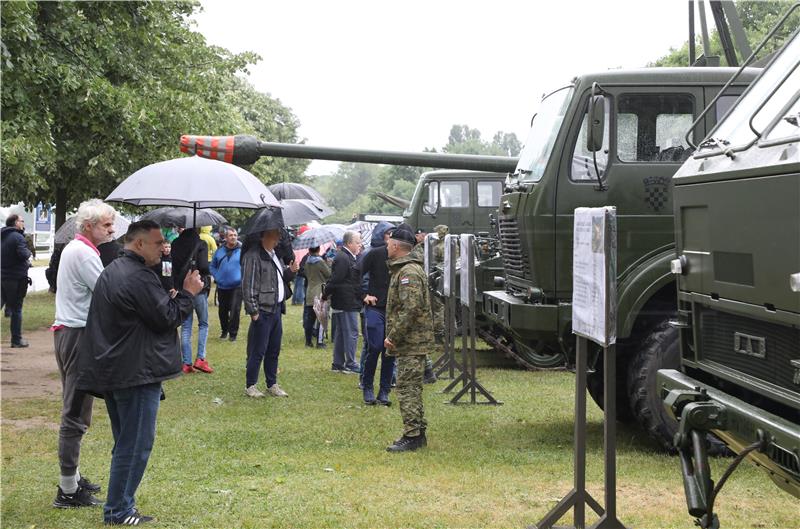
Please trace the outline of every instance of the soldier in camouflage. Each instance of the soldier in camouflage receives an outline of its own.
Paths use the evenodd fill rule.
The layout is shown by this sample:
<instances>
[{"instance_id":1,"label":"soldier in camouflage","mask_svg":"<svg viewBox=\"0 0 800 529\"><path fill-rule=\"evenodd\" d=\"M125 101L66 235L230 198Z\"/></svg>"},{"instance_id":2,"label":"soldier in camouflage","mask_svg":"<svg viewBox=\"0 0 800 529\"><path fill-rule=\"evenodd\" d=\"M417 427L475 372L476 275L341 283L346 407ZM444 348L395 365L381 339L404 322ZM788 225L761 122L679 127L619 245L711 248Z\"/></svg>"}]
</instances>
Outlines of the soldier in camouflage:
<instances>
[{"instance_id":1,"label":"soldier in camouflage","mask_svg":"<svg viewBox=\"0 0 800 529\"><path fill-rule=\"evenodd\" d=\"M387 244L388 264L391 275L386 311L386 338L384 344L388 354L397 357L397 394L404 427L402 437L386 449L391 452L412 451L427 445L422 393L426 354L434 344L433 329L430 317L430 297L422 257L411 253L415 242L413 233L407 224L401 224L393 232Z\"/></svg>"},{"instance_id":2,"label":"soldier in camouflage","mask_svg":"<svg viewBox=\"0 0 800 529\"><path fill-rule=\"evenodd\" d=\"M444 343L444 305L441 298L435 295L431 295L431 308L434 325L434 333L437 343ZM437 225L434 229L438 238L434 244L434 261L436 265L442 265L444 261L444 241L445 237L449 232L448 226L444 225Z\"/></svg>"}]
</instances>

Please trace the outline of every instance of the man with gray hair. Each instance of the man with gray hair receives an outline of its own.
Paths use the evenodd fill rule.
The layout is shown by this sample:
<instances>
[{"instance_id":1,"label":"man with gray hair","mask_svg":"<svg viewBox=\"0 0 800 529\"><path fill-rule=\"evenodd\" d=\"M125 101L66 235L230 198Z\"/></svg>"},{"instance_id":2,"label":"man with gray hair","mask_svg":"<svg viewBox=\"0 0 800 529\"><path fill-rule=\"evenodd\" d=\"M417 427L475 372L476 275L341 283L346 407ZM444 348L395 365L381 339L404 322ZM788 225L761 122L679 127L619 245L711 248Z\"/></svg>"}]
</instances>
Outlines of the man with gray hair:
<instances>
[{"instance_id":1,"label":"man with gray hair","mask_svg":"<svg viewBox=\"0 0 800 529\"><path fill-rule=\"evenodd\" d=\"M334 346L333 350L332 371L346 373L360 373L360 368L355 359L355 354L359 332L359 313L362 309L361 276L356 264L356 257L361 251L361 235L354 231L348 231L344 233L342 249L336 254L332 265L331 276L324 288L323 299L330 299L332 317Z\"/></svg>"},{"instance_id":2,"label":"man with gray hair","mask_svg":"<svg viewBox=\"0 0 800 529\"><path fill-rule=\"evenodd\" d=\"M91 422L93 398L89 395L76 391L78 344L84 330L95 285L103 269L98 246L113 239L115 211L112 207L98 199L91 199L80 204L76 217L76 236L64 249L61 255L57 280L55 321L53 325L55 352L61 378L63 403L59 433L60 484L53 505L58 508L84 507L98 505L99 501L92 495L101 489L79 473L79 462L81 441Z\"/></svg>"}]
</instances>

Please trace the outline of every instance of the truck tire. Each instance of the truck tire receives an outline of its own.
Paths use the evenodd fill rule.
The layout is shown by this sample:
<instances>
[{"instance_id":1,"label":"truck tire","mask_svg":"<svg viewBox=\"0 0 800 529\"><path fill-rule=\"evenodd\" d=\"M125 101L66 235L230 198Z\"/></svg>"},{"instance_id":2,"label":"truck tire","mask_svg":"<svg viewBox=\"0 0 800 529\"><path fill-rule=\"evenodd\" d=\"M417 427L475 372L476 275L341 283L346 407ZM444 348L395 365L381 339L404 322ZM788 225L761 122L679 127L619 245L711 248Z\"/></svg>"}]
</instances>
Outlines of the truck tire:
<instances>
[{"instance_id":1,"label":"truck tire","mask_svg":"<svg viewBox=\"0 0 800 529\"><path fill-rule=\"evenodd\" d=\"M616 383L617 406L616 410L617 416L617 421L626 424L634 422L634 417L630 407L630 402L628 396L627 379L624 366L617 363L617 385ZM604 369L602 358L599 358L594 371L587 374L587 391L593 400L601 410L604 410Z\"/></svg>"},{"instance_id":2,"label":"truck tire","mask_svg":"<svg viewBox=\"0 0 800 529\"><path fill-rule=\"evenodd\" d=\"M680 369L680 353L677 329L672 327L665 320L653 327L643 340L640 346L630 359L627 381L627 387L631 410L634 416L650 437L661 447L670 453L675 453L673 439L678 427L677 422L667 413L656 384L656 374L659 369Z\"/></svg>"},{"instance_id":3,"label":"truck tire","mask_svg":"<svg viewBox=\"0 0 800 529\"><path fill-rule=\"evenodd\" d=\"M656 374L659 369L680 369L680 349L677 329L669 325L666 319L653 327L644 338L638 351L633 352L629 365L627 385L631 413L654 441L669 454L677 453L672 441L678 429L678 422L670 416L666 410L656 382ZM715 435L708 433L708 455L713 456L729 456L733 454Z\"/></svg>"}]
</instances>

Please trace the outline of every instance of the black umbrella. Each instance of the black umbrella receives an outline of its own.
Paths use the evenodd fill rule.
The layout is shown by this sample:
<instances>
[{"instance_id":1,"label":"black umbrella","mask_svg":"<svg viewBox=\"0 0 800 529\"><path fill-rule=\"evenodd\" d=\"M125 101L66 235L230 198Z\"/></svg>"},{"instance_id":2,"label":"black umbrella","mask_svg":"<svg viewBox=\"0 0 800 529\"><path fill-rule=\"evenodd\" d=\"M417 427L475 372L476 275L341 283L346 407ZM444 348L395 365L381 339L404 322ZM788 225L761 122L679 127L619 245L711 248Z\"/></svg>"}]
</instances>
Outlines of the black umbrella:
<instances>
[{"instance_id":1,"label":"black umbrella","mask_svg":"<svg viewBox=\"0 0 800 529\"><path fill-rule=\"evenodd\" d=\"M247 220L240 230L240 234L244 236L249 235L256 235L264 231L275 229L282 229L286 226L280 208L260 208L250 217Z\"/></svg>"},{"instance_id":2,"label":"black umbrella","mask_svg":"<svg viewBox=\"0 0 800 529\"><path fill-rule=\"evenodd\" d=\"M289 182L274 184L267 187L278 200L291 199L309 199L325 205L326 202L320 193L310 186L302 184Z\"/></svg>"},{"instance_id":3,"label":"black umbrella","mask_svg":"<svg viewBox=\"0 0 800 529\"><path fill-rule=\"evenodd\" d=\"M220 214L211 208L196 209L196 221L194 218L195 212L193 208L185 207L162 207L148 212L141 216L142 220L151 220L157 222L163 226L172 226L186 228L194 228L200 226L215 226L227 223L227 220Z\"/></svg>"},{"instance_id":4,"label":"black umbrella","mask_svg":"<svg viewBox=\"0 0 800 529\"><path fill-rule=\"evenodd\" d=\"M285 224L289 226L294 226L306 223L313 220L320 220L325 217L332 215L335 211L331 208L314 200L306 199L286 199L280 201L282 208L282 213Z\"/></svg>"},{"instance_id":5,"label":"black umbrella","mask_svg":"<svg viewBox=\"0 0 800 529\"><path fill-rule=\"evenodd\" d=\"M54 244L65 244L71 241L77 232L76 217L74 216L67 219L55 233L54 238ZM125 234L130 224L129 220L117 213L114 218L114 229L115 233L114 237L118 237Z\"/></svg>"}]
</instances>

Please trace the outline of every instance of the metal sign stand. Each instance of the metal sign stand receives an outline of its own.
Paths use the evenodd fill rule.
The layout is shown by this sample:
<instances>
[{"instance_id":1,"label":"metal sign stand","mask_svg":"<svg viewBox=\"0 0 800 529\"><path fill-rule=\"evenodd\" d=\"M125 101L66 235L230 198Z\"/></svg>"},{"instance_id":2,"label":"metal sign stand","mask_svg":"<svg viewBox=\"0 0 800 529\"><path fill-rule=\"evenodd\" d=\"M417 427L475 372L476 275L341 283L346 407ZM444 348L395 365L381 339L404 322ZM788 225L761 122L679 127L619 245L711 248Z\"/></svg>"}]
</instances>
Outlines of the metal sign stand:
<instances>
[{"instance_id":1,"label":"metal sign stand","mask_svg":"<svg viewBox=\"0 0 800 529\"><path fill-rule=\"evenodd\" d=\"M474 234L461 234L461 260L460 293L462 331L461 348L462 364L463 368L461 374L456 378L444 389L442 393L450 393L460 382L462 386L449 402L451 404L459 404L460 399L465 395L470 394L469 404L482 404L501 405L502 403L494 398L489 391L478 382L476 372L476 338L477 334L474 315L475 295L475 274L474 269L475 255ZM481 402L477 400L479 392L486 400ZM451 296L454 305L455 296ZM451 346L453 353L455 348Z\"/></svg>"},{"instance_id":2,"label":"metal sign stand","mask_svg":"<svg viewBox=\"0 0 800 529\"><path fill-rule=\"evenodd\" d=\"M576 360L574 459L574 488L533 527L537 529L549 529L572 508L574 529L585 529L586 504L601 517L591 529L627 529L616 517L616 353L614 344L616 340L616 210L612 207L599 208L579 208L575 210L575 225L573 261L573 331L577 338ZM586 386L588 345L590 339L603 347L604 359L604 434L605 511L586 489Z\"/></svg>"},{"instance_id":3,"label":"metal sign stand","mask_svg":"<svg viewBox=\"0 0 800 529\"><path fill-rule=\"evenodd\" d=\"M445 330L444 335L444 352L433 364L433 370L438 379L456 379L456 370L460 373L464 370L456 358L455 349L455 339L457 334L455 285L456 269L456 257L457 235L446 235L444 242L444 256L443 285Z\"/></svg>"}]
</instances>

